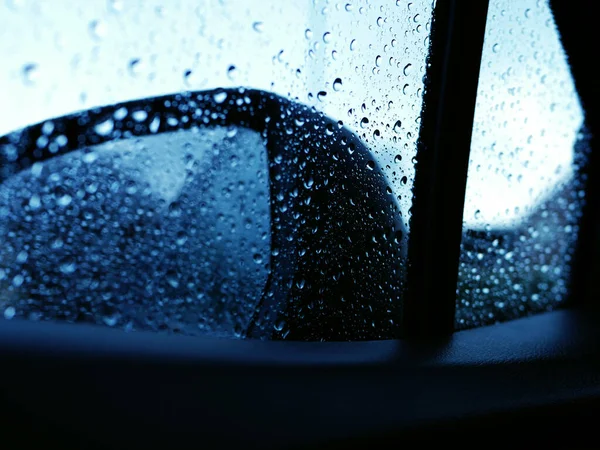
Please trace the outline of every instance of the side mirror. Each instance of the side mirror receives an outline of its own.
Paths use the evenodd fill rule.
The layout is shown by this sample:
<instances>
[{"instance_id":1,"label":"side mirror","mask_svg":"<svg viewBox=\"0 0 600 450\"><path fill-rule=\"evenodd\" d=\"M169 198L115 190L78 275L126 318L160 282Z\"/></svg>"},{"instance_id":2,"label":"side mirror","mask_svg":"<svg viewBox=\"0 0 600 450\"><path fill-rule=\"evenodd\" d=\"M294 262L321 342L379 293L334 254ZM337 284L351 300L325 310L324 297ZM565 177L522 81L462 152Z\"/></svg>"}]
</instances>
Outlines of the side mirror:
<instances>
[{"instance_id":1,"label":"side mirror","mask_svg":"<svg viewBox=\"0 0 600 450\"><path fill-rule=\"evenodd\" d=\"M222 127L253 130L262 137L267 154L271 252L270 268L265 285L241 334L251 338L305 340L371 340L397 337L400 324L406 247L405 231L398 205L381 169L370 152L358 138L341 124L308 107L267 92L240 88L214 90L150 98L95 109L52 120L52 130L40 123L0 138L0 183L4 183L12 177L37 163L111 141L184 130L196 132ZM60 136L60 146L39 146L40 137L52 143ZM0 210L0 222L6 220L7 211ZM132 118L133 111L143 111L142 117ZM98 128L110 121L109 129ZM142 280L152 274L140 273ZM185 291L186 286L178 286L179 291ZM187 307L184 301L180 309Z\"/></svg>"}]
</instances>

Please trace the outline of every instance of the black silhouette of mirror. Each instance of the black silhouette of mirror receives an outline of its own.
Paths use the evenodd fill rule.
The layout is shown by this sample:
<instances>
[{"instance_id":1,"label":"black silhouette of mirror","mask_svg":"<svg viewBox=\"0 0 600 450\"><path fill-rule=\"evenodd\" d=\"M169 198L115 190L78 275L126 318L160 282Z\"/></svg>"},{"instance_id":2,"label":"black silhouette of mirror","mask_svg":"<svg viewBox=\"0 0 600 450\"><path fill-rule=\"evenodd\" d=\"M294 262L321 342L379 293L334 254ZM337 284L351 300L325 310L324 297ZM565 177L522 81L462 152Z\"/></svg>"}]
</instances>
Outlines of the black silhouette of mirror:
<instances>
[{"instance_id":1,"label":"black silhouette of mirror","mask_svg":"<svg viewBox=\"0 0 600 450\"><path fill-rule=\"evenodd\" d=\"M166 330L194 335L304 340L370 340L396 337L400 331L405 255L405 231L396 201L377 162L365 145L347 128L311 108L267 92L239 88L214 90L156 97L99 108L50 120L0 138L0 231L6 244L0 255L0 307L6 318L54 319L105 324L127 329Z\"/></svg>"}]
</instances>

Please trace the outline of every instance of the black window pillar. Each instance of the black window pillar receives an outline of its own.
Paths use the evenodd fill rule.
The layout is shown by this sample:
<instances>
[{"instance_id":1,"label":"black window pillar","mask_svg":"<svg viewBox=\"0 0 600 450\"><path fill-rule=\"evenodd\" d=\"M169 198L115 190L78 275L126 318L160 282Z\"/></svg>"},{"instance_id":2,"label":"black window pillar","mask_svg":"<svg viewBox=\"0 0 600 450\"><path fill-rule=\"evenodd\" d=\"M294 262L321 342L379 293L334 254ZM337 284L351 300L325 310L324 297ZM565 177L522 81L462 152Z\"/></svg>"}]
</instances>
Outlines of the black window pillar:
<instances>
[{"instance_id":1,"label":"black window pillar","mask_svg":"<svg viewBox=\"0 0 600 450\"><path fill-rule=\"evenodd\" d=\"M475 105L488 5L488 0L438 0L435 5L432 27L430 54L428 59L420 133L417 149L417 160L410 222L408 279L404 307L404 332L406 337L452 333L454 325L456 287L462 230L462 218Z\"/></svg>"}]
</instances>

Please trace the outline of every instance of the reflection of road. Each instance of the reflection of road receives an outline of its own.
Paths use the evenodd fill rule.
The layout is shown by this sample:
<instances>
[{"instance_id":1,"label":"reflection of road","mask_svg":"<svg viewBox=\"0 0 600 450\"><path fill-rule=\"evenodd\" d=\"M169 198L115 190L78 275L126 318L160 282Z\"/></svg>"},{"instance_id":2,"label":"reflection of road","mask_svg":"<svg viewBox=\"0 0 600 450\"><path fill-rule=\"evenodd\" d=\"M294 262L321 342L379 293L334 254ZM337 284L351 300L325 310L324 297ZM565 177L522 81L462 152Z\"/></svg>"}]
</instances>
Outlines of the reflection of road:
<instances>
[{"instance_id":1,"label":"reflection of road","mask_svg":"<svg viewBox=\"0 0 600 450\"><path fill-rule=\"evenodd\" d=\"M0 188L1 234L6 237L0 258L1 309L13 308L17 316L91 322L138 329L178 329L187 334L210 333L229 336L245 328L266 281L270 246L269 200L267 178L266 152L258 134L249 130L217 129L173 133L112 142L85 152L75 152L32 167L9 180Z\"/></svg>"}]
</instances>

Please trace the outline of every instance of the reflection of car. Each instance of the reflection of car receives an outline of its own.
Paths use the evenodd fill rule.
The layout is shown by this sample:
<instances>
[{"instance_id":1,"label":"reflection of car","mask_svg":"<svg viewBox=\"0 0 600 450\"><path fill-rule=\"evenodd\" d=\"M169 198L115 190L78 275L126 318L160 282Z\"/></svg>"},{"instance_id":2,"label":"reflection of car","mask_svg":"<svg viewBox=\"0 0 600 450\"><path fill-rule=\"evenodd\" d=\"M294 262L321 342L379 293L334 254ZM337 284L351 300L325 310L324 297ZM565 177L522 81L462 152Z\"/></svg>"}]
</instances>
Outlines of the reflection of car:
<instances>
[{"instance_id":1,"label":"reflection of car","mask_svg":"<svg viewBox=\"0 0 600 450\"><path fill-rule=\"evenodd\" d=\"M467 323L480 325L514 319L536 312L552 310L568 297L567 275L577 236L577 227L572 225L580 221L581 209L568 206L578 204L580 194L574 182L567 183L534 208L523 223L511 228L479 230L466 230L463 234L458 288L457 293L458 301L468 307L457 308L457 322L461 328ZM519 260L528 262L524 267L519 267Z\"/></svg>"},{"instance_id":2,"label":"reflection of car","mask_svg":"<svg viewBox=\"0 0 600 450\"><path fill-rule=\"evenodd\" d=\"M4 145L14 140L21 158L3 183L4 228L10 245L2 256L4 290L12 294L4 298L4 307L13 307L17 315L106 323L132 329L169 329L189 334L207 332L227 335L317 340L371 339L396 336L400 324L392 320L401 304L405 235L397 204L371 154L355 136L318 112L265 92L232 89L143 100L50 121L3 138ZM35 146L42 139L46 142L62 141L60 157L50 148ZM27 255L24 261L18 261L24 247ZM143 120L135 111L146 111Z\"/></svg>"}]
</instances>

